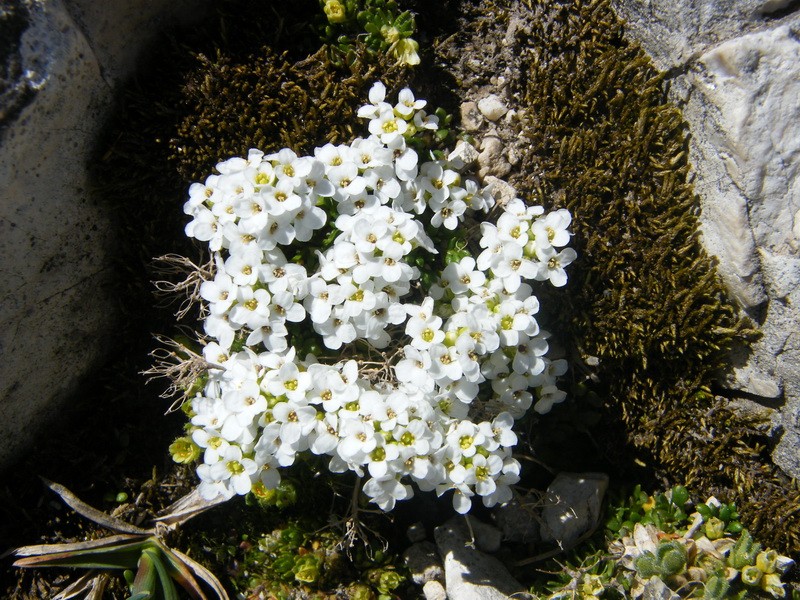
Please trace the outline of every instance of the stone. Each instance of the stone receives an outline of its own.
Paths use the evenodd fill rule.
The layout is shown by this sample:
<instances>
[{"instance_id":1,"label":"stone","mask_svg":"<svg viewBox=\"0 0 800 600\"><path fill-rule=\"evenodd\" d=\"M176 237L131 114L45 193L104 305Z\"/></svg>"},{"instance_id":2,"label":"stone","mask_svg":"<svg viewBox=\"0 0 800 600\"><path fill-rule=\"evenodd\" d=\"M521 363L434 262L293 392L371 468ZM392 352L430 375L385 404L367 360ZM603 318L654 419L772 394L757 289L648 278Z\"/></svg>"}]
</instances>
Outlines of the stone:
<instances>
[{"instance_id":1,"label":"stone","mask_svg":"<svg viewBox=\"0 0 800 600\"><path fill-rule=\"evenodd\" d=\"M468 101L461 104L460 109L461 126L465 132L475 132L480 129L482 122L482 118L476 103L472 101Z\"/></svg>"},{"instance_id":2,"label":"stone","mask_svg":"<svg viewBox=\"0 0 800 600\"><path fill-rule=\"evenodd\" d=\"M483 182L486 186L490 186L490 192L492 196L499 205L504 205L517 197L516 189L506 181L490 175L488 175L483 178Z\"/></svg>"},{"instance_id":3,"label":"stone","mask_svg":"<svg viewBox=\"0 0 800 600\"><path fill-rule=\"evenodd\" d=\"M723 3L713 0L680 0L672 2L661 2L634 0L612 0L612 4L617 12L627 23L628 34L641 43L659 69L668 70L682 67L707 49L725 41L756 30L782 19L781 12L791 0L729 0Z\"/></svg>"},{"instance_id":4,"label":"stone","mask_svg":"<svg viewBox=\"0 0 800 600\"><path fill-rule=\"evenodd\" d=\"M0 423L0 468L11 461L33 442L43 423L57 414L57 407L92 369L109 359L119 318L110 282L116 270L112 256L118 239L108 210L92 196L87 168L98 135L112 110L115 90L130 73L141 49L158 31L159 20L203 14L192 0L116 1L98 3L88 0L10 1L0 11L0 32L8 33L0 58L4 75L0 104L0 251L3 257L0 282L0 355L0 404L4 417Z\"/></svg>"},{"instance_id":5,"label":"stone","mask_svg":"<svg viewBox=\"0 0 800 600\"><path fill-rule=\"evenodd\" d=\"M426 600L447 600L448 596L444 587L439 581L427 581L423 587L423 593Z\"/></svg>"},{"instance_id":6,"label":"stone","mask_svg":"<svg viewBox=\"0 0 800 600\"><path fill-rule=\"evenodd\" d=\"M403 554L403 559L404 563L408 569L412 579L417 585L423 585L429 581L434 581L444 582L444 572L441 559L437 553L436 546L431 542L427 541L423 541L411 545Z\"/></svg>"},{"instance_id":7,"label":"stone","mask_svg":"<svg viewBox=\"0 0 800 600\"><path fill-rule=\"evenodd\" d=\"M774 448L773 459L790 477L800 478L800 425L794 415L800 414L800 347L793 338L800 315L800 163L800 26L798 4L789 0L732 0L723 4L710 0L681 0L671 3L612 0L615 9L628 22L627 35L641 43L658 68L669 70L667 84L671 99L681 108L690 129L690 160L695 171L694 184L701 201L702 244L718 259L718 270L729 292L759 328L761 335L748 355L739 349L732 357L733 371L723 381L725 387L744 393L779 411L774 420L777 429L783 431Z\"/></svg>"},{"instance_id":8,"label":"stone","mask_svg":"<svg viewBox=\"0 0 800 600\"><path fill-rule=\"evenodd\" d=\"M456 145L455 149L448 155L448 160L458 169L464 168L468 169L475 165L478 159L479 153L470 143L460 140Z\"/></svg>"},{"instance_id":9,"label":"stone","mask_svg":"<svg viewBox=\"0 0 800 600\"><path fill-rule=\"evenodd\" d=\"M498 136L492 135L487 135L482 140L480 146L480 152L478 156L478 177L485 178L488 174L500 178L508 174L511 169L511 165L503 158L503 152L505 147L502 141Z\"/></svg>"},{"instance_id":10,"label":"stone","mask_svg":"<svg viewBox=\"0 0 800 600\"><path fill-rule=\"evenodd\" d=\"M564 548L571 548L586 533L594 529L600 518L603 498L608 486L608 476L601 473L559 473L548 488L543 503L542 512L541 537L544 542L555 543Z\"/></svg>"},{"instance_id":11,"label":"stone","mask_svg":"<svg viewBox=\"0 0 800 600\"><path fill-rule=\"evenodd\" d=\"M457 515L444 524L435 529L434 534L439 554L443 558L445 574L445 587L449 598L461 600L505 600L511 596L522 599L528 597L523 586L514 578L499 560L471 546L472 540L463 516Z\"/></svg>"},{"instance_id":12,"label":"stone","mask_svg":"<svg viewBox=\"0 0 800 600\"><path fill-rule=\"evenodd\" d=\"M468 523L468 529L471 528L471 532L474 536L475 545L479 549L489 553L496 552L500 548L502 540L502 533L498 528L477 519L467 514L464 518Z\"/></svg>"},{"instance_id":13,"label":"stone","mask_svg":"<svg viewBox=\"0 0 800 600\"><path fill-rule=\"evenodd\" d=\"M680 596L674 592L657 576L653 576L644 584L640 598L640 600L680 600Z\"/></svg>"},{"instance_id":14,"label":"stone","mask_svg":"<svg viewBox=\"0 0 800 600\"><path fill-rule=\"evenodd\" d=\"M501 98L495 94L491 94L478 101L477 106L481 114L488 120L493 122L498 120L508 112L508 108Z\"/></svg>"},{"instance_id":15,"label":"stone","mask_svg":"<svg viewBox=\"0 0 800 600\"><path fill-rule=\"evenodd\" d=\"M413 543L420 542L426 539L427 535L426 529L423 523L417 522L408 527L406 534L408 539Z\"/></svg>"},{"instance_id":16,"label":"stone","mask_svg":"<svg viewBox=\"0 0 800 600\"><path fill-rule=\"evenodd\" d=\"M494 519L503 535L504 540L513 542L532 543L540 541L539 525L541 500L537 498L527 497L523 498L516 498L504 505L496 506L493 510Z\"/></svg>"}]
</instances>

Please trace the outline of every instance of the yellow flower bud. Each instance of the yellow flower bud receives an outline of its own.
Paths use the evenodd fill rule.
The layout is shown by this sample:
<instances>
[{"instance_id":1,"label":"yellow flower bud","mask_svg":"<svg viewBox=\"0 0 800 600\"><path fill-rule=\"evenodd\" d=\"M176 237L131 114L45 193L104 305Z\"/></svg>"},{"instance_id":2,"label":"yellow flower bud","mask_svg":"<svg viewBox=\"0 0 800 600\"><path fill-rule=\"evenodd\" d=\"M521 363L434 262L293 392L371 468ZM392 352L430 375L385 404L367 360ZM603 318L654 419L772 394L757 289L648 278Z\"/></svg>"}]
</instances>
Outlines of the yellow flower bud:
<instances>
[{"instance_id":1,"label":"yellow flower bud","mask_svg":"<svg viewBox=\"0 0 800 600\"><path fill-rule=\"evenodd\" d=\"M344 4L339 0L326 0L323 10L328 20L332 24L337 24L345 22L347 18L346 10Z\"/></svg>"}]
</instances>

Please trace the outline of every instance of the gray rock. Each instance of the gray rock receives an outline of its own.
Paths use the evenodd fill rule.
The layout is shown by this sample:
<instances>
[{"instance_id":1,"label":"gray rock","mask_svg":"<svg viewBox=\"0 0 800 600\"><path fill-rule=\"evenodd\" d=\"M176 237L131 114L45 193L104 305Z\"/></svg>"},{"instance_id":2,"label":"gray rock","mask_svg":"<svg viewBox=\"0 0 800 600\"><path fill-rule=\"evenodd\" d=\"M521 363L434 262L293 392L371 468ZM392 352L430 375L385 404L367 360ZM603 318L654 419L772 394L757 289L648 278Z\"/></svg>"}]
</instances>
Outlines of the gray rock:
<instances>
[{"instance_id":1,"label":"gray rock","mask_svg":"<svg viewBox=\"0 0 800 600\"><path fill-rule=\"evenodd\" d=\"M497 528L490 524L485 523L469 515L463 517L468 522L468 526L474 536L475 545L479 549L490 553L495 552L500 548L503 536L501 531Z\"/></svg>"},{"instance_id":2,"label":"gray rock","mask_svg":"<svg viewBox=\"0 0 800 600\"><path fill-rule=\"evenodd\" d=\"M541 539L545 542L554 542L565 548L571 548L581 536L594 528L600 518L602 501L608 485L608 476L601 473L559 473L548 488L542 509Z\"/></svg>"},{"instance_id":3,"label":"gray rock","mask_svg":"<svg viewBox=\"0 0 800 600\"><path fill-rule=\"evenodd\" d=\"M414 582L418 585L423 585L429 581L434 581L444 582L444 571L442 566L442 562L437 552L436 547L432 542L422 541L411 546L404 552L403 557L404 562L408 569Z\"/></svg>"},{"instance_id":4,"label":"gray rock","mask_svg":"<svg viewBox=\"0 0 800 600\"><path fill-rule=\"evenodd\" d=\"M640 599L641 600L680 600L680 596L674 592L657 576L652 576L644 585Z\"/></svg>"},{"instance_id":5,"label":"gray rock","mask_svg":"<svg viewBox=\"0 0 800 600\"><path fill-rule=\"evenodd\" d=\"M480 146L480 152L478 158L478 176L483 179L488 175L495 176L501 178L508 174L511 170L511 166L503 156L504 149L504 145L501 139L495 135L487 135L482 140Z\"/></svg>"},{"instance_id":6,"label":"gray rock","mask_svg":"<svg viewBox=\"0 0 800 600\"><path fill-rule=\"evenodd\" d=\"M461 600L505 600L512 595L516 598L528 597L523 586L513 578L504 565L497 559L471 546L471 538L463 516L455 516L442 526L436 528L434 534L438 550L444 561L446 589L449 598Z\"/></svg>"},{"instance_id":7,"label":"gray rock","mask_svg":"<svg viewBox=\"0 0 800 600\"><path fill-rule=\"evenodd\" d=\"M460 110L461 127L467 132L474 132L480 129L482 122L482 118L476 103L472 101L461 103Z\"/></svg>"},{"instance_id":8,"label":"gray rock","mask_svg":"<svg viewBox=\"0 0 800 600\"><path fill-rule=\"evenodd\" d=\"M490 192L497 203L501 205L506 204L517 197L516 189L506 181L491 175L488 175L483 178L484 185L490 186Z\"/></svg>"},{"instance_id":9,"label":"gray rock","mask_svg":"<svg viewBox=\"0 0 800 600\"><path fill-rule=\"evenodd\" d=\"M539 512L541 500L532 498L515 498L509 503L493 508L493 515L495 520L503 535L504 540L515 542L532 543L540 540L539 523L541 519Z\"/></svg>"},{"instance_id":10,"label":"gray rock","mask_svg":"<svg viewBox=\"0 0 800 600\"><path fill-rule=\"evenodd\" d=\"M32 442L40 423L56 414L58 403L71 393L89 370L107 358L119 315L109 286L114 273L112 254L116 238L107 209L90 197L87 167L98 134L112 108L115 88L129 74L139 52L158 30L158 20L173 15L201 14L191 0L170 1L120 0L98 3L88 0L11 1L3 4L0 29L13 24L11 39L18 44L1 58L5 78L0 103L0 253L2 260L0 327L0 404L4 417L0 423L0 466Z\"/></svg>"},{"instance_id":11,"label":"gray rock","mask_svg":"<svg viewBox=\"0 0 800 600\"><path fill-rule=\"evenodd\" d=\"M659 69L664 70L680 68L706 50L722 42L762 28L766 25L785 20L782 11L792 0L729 0L722 2L715 0L680 0L669 2L630 0L612 0L613 7L627 22L628 34L641 43Z\"/></svg>"},{"instance_id":12,"label":"gray rock","mask_svg":"<svg viewBox=\"0 0 800 600\"><path fill-rule=\"evenodd\" d=\"M420 521L411 525L407 530L406 534L408 539L413 543L420 542L426 539L427 533L425 527Z\"/></svg>"}]
</instances>

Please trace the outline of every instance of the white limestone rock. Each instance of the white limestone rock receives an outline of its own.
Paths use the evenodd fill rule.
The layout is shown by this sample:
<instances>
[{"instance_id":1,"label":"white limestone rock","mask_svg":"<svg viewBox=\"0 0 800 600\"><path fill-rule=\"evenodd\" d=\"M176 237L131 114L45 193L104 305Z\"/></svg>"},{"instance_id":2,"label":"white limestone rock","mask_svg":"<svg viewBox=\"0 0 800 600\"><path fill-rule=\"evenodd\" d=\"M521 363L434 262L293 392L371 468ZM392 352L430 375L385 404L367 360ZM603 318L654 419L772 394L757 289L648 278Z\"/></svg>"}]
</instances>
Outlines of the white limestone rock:
<instances>
[{"instance_id":1,"label":"white limestone rock","mask_svg":"<svg viewBox=\"0 0 800 600\"><path fill-rule=\"evenodd\" d=\"M448 596L444 587L439 581L427 581L423 587L423 593L426 600L447 600Z\"/></svg>"},{"instance_id":2,"label":"white limestone rock","mask_svg":"<svg viewBox=\"0 0 800 600\"><path fill-rule=\"evenodd\" d=\"M458 169L466 168L470 168L477 163L479 155L478 151L469 143L462 140L459 140L455 148L448 156L448 160Z\"/></svg>"},{"instance_id":3,"label":"white limestone rock","mask_svg":"<svg viewBox=\"0 0 800 600\"><path fill-rule=\"evenodd\" d=\"M436 528L434 534L438 551L444 562L446 591L449 598L461 600L505 600L510 597L523 599L528 597L523 586L513 578L504 565L497 559L473 547L472 539L463 516L458 515Z\"/></svg>"},{"instance_id":4,"label":"white limestone rock","mask_svg":"<svg viewBox=\"0 0 800 600\"><path fill-rule=\"evenodd\" d=\"M112 108L114 88L129 74L140 49L157 30L156 20L186 10L192 2L125 0L97 3L90 0L13 0L2 10L4 19L12 11L26 22L15 47L0 59L1 72L12 75L0 97L0 253L0 353L4 357L0 365L0 466L33 442L41 423L56 414L59 402L73 391L82 377L107 358L118 317L109 284L114 272L112 253L117 237L106 209L91 197L87 169L97 136Z\"/></svg>"},{"instance_id":5,"label":"white limestone rock","mask_svg":"<svg viewBox=\"0 0 800 600\"><path fill-rule=\"evenodd\" d=\"M477 106L482 115L488 120L492 122L499 120L502 117L508 112L508 108L502 99L495 94L491 94L478 101Z\"/></svg>"},{"instance_id":6,"label":"white limestone rock","mask_svg":"<svg viewBox=\"0 0 800 600\"><path fill-rule=\"evenodd\" d=\"M752 394L754 398L779 411L774 420L783 431L773 454L774 461L790 476L800 477L800 346L793 336L800 318L800 270L797 265L800 254L800 124L800 13L796 4L787 0L734 0L722 4L713 0L682 0L672 3L630 0L612 0L616 11L627 20L626 34L642 44L658 68L671 70L668 80L671 99L680 106L690 127L690 159L695 171L695 188L702 202L701 226L705 248L719 259L718 269L731 295L754 320L762 335L749 358L742 352L732 358L733 374L723 382L726 387Z\"/></svg>"}]
</instances>

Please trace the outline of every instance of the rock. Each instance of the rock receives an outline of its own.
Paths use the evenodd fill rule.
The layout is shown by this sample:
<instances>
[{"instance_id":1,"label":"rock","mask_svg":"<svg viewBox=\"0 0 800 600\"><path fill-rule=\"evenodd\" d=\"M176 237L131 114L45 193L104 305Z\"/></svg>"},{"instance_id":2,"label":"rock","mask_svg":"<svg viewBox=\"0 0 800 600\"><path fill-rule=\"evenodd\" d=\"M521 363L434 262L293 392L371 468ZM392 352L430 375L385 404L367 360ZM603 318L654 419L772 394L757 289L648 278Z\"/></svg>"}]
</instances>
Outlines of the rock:
<instances>
[{"instance_id":1,"label":"rock","mask_svg":"<svg viewBox=\"0 0 800 600\"><path fill-rule=\"evenodd\" d=\"M680 600L680 596L672 591L659 577L653 576L645 583L639 600Z\"/></svg>"},{"instance_id":2,"label":"rock","mask_svg":"<svg viewBox=\"0 0 800 600\"><path fill-rule=\"evenodd\" d=\"M501 178L508 174L511 169L511 165L503 158L504 145L502 141L499 137L492 135L487 135L481 142L478 158L478 176L484 179L487 175L491 175Z\"/></svg>"},{"instance_id":3,"label":"rock","mask_svg":"<svg viewBox=\"0 0 800 600\"><path fill-rule=\"evenodd\" d=\"M409 540L413 543L420 542L426 539L427 535L426 528L421 522L417 522L408 527L406 535Z\"/></svg>"},{"instance_id":4,"label":"rock","mask_svg":"<svg viewBox=\"0 0 800 600\"><path fill-rule=\"evenodd\" d=\"M464 517L469 523L477 548L486 552L496 552L500 547L502 540L502 532L497 528L490 524L486 523L468 515Z\"/></svg>"},{"instance_id":5,"label":"rock","mask_svg":"<svg viewBox=\"0 0 800 600\"><path fill-rule=\"evenodd\" d=\"M601 473L559 473L548 488L542 511L541 537L543 542L554 542L565 548L570 548L579 540L581 536L595 527L601 515L602 500L608 485L608 476Z\"/></svg>"},{"instance_id":6,"label":"rock","mask_svg":"<svg viewBox=\"0 0 800 600\"><path fill-rule=\"evenodd\" d=\"M490 95L478 101L477 106L481 114L488 120L493 122L498 120L505 115L509 110L501 98L494 94L490 94Z\"/></svg>"},{"instance_id":7,"label":"rock","mask_svg":"<svg viewBox=\"0 0 800 600\"><path fill-rule=\"evenodd\" d=\"M432 542L422 541L411 546L404 552L403 557L404 562L408 569L414 582L418 585L423 585L427 582L432 581L444 582L444 572L441 559L437 553L436 547Z\"/></svg>"},{"instance_id":8,"label":"rock","mask_svg":"<svg viewBox=\"0 0 800 600\"><path fill-rule=\"evenodd\" d=\"M502 563L495 558L470 546L471 540L464 517L455 516L442 526L436 528L434 535L439 553L444 559L446 590L449 598L460 600L505 600L511 596L518 598L528 597L523 586L514 579Z\"/></svg>"},{"instance_id":9,"label":"rock","mask_svg":"<svg viewBox=\"0 0 800 600\"><path fill-rule=\"evenodd\" d=\"M423 587L423 593L426 600L447 600L448 596L444 587L439 581L427 581Z\"/></svg>"},{"instance_id":10,"label":"rock","mask_svg":"<svg viewBox=\"0 0 800 600\"><path fill-rule=\"evenodd\" d=\"M497 203L503 205L517 197L516 189L510 184L504 180L498 178L491 175L488 175L483 178L484 185L490 186L490 192Z\"/></svg>"},{"instance_id":11,"label":"rock","mask_svg":"<svg viewBox=\"0 0 800 600\"><path fill-rule=\"evenodd\" d=\"M769 0L729 0L723 3L712 0L680 0L672 2L642 2L638 0L612 0L613 7L627 23L628 34L641 43L659 69L667 70L682 66L704 50L721 42L755 30L760 27L781 9L776 8L776 4L788 4L788 0L782 0L776 3Z\"/></svg>"},{"instance_id":12,"label":"rock","mask_svg":"<svg viewBox=\"0 0 800 600\"><path fill-rule=\"evenodd\" d=\"M460 110L461 126L465 132L474 132L480 130L482 119L476 103L471 101L461 103Z\"/></svg>"},{"instance_id":13,"label":"rock","mask_svg":"<svg viewBox=\"0 0 800 600\"><path fill-rule=\"evenodd\" d=\"M0 425L0 467L33 442L43 422L57 413L57 405L69 395L90 370L109 358L119 317L111 283L117 269L111 257L119 236L113 229L109 209L92 197L87 168L98 135L113 107L114 90L131 71L140 50L159 29L157 20L176 15L203 14L191 0L168 1L120 0L98 3L88 0L10 0L0 9L0 32L4 35L0 64L0 168L0 253L3 257L0 287L0 354L0 407L4 416Z\"/></svg>"},{"instance_id":14,"label":"rock","mask_svg":"<svg viewBox=\"0 0 800 600\"><path fill-rule=\"evenodd\" d=\"M475 165L478 159L479 153L472 145L467 142L460 140L456 145L455 149L448 156L448 160L458 168L469 168Z\"/></svg>"},{"instance_id":15,"label":"rock","mask_svg":"<svg viewBox=\"0 0 800 600\"><path fill-rule=\"evenodd\" d=\"M539 530L539 509L541 504L539 499L527 498L516 498L507 504L495 507L493 513L495 520L503 535L504 540L515 542L531 543L539 541L540 537Z\"/></svg>"},{"instance_id":16,"label":"rock","mask_svg":"<svg viewBox=\"0 0 800 600\"><path fill-rule=\"evenodd\" d=\"M710 0L681 0L671 3L639 2L635 0L612 0L616 10L628 21L627 35L640 42L659 68L671 70L668 85L671 99L679 105L690 128L690 159L695 171L694 186L701 200L701 226L705 248L719 259L718 271L732 296L760 327L761 336L748 356L741 352L731 360L736 367L724 383L727 387L753 395L755 399L780 410L774 421L784 430L774 449L773 460L791 477L800 478L800 424L795 416L800 414L800 346L794 333L800 318L800 166L800 40L800 17L796 4L787 0L732 0L723 4Z\"/></svg>"}]
</instances>

